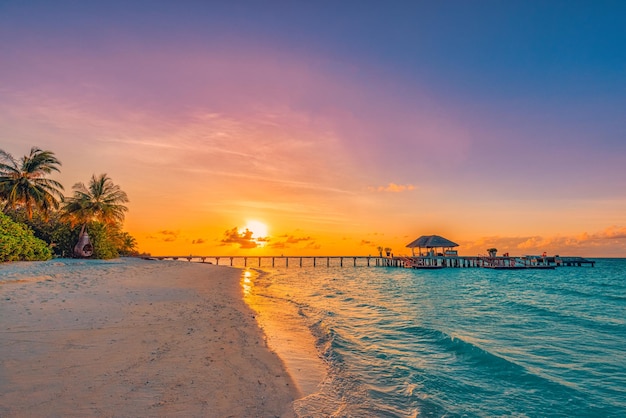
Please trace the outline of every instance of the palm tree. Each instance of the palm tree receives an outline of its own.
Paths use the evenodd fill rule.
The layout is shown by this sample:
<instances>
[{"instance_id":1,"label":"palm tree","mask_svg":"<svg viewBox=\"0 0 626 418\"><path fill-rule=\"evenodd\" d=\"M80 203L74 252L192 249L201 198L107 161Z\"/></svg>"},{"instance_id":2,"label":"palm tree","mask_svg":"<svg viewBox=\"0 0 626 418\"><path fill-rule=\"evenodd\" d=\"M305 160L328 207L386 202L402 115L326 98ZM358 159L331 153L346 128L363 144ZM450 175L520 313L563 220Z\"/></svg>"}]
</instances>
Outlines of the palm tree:
<instances>
[{"instance_id":1,"label":"palm tree","mask_svg":"<svg viewBox=\"0 0 626 418\"><path fill-rule=\"evenodd\" d=\"M17 209L24 208L29 219L32 219L33 210L38 208L46 217L52 209L59 208L59 200L63 199L62 191L63 187L59 182L45 177L54 171L59 172L60 162L51 151L44 151L36 147L32 147L29 155L24 155L20 161L4 150L0 150L0 200L5 201L5 208Z\"/></svg>"},{"instance_id":2,"label":"palm tree","mask_svg":"<svg viewBox=\"0 0 626 418\"><path fill-rule=\"evenodd\" d=\"M88 186L82 183L77 183L73 186L74 196L65 199L65 203L63 209L70 218L73 224L83 224L83 226L92 221L98 221L108 225L117 225L122 223L125 217L125 213L128 209L123 203L129 202L127 195L119 186L114 184L106 173L99 176L93 175Z\"/></svg>"},{"instance_id":3,"label":"palm tree","mask_svg":"<svg viewBox=\"0 0 626 418\"><path fill-rule=\"evenodd\" d=\"M135 238L131 236L128 232L120 232L116 237L119 242L118 247L119 245L120 254L125 255L129 255L135 252L137 247L137 242Z\"/></svg>"},{"instance_id":4,"label":"palm tree","mask_svg":"<svg viewBox=\"0 0 626 418\"><path fill-rule=\"evenodd\" d=\"M88 223L95 221L113 228L118 228L124 219L124 213L129 209L122 203L127 203L129 200L125 192L109 178L106 173L99 176L93 175L88 186L82 183L76 183L73 187L74 193L72 197L66 198L63 210L73 225L82 224L78 242L74 248L75 255L82 257L90 257L93 253L93 247L85 230Z\"/></svg>"}]
</instances>

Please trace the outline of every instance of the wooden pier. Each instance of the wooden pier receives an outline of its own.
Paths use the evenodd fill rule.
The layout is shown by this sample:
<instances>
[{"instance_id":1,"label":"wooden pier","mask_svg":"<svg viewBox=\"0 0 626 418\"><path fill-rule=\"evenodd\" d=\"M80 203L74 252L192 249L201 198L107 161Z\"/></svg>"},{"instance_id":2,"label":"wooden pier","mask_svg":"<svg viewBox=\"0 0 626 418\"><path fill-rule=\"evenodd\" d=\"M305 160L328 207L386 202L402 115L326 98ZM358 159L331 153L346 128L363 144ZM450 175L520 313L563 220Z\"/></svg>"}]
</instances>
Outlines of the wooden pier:
<instances>
[{"instance_id":1,"label":"wooden pier","mask_svg":"<svg viewBox=\"0 0 626 418\"><path fill-rule=\"evenodd\" d=\"M146 256L140 258L158 260L183 260L220 265L247 267L288 267L292 266L305 267L387 267L425 269L456 268L526 269L547 269L566 266L595 266L595 262L581 257L539 257L529 256L517 257L501 256L497 257L477 256L396 256L389 257L379 256L208 256L188 255L186 256Z\"/></svg>"},{"instance_id":2,"label":"wooden pier","mask_svg":"<svg viewBox=\"0 0 626 418\"><path fill-rule=\"evenodd\" d=\"M189 255L187 256L154 256L140 257L145 259L164 260L184 260L204 263L206 262L218 265L238 266L249 267L288 267L292 266L307 267L316 267L321 266L331 267L339 266L337 267L351 266L355 267L392 266L391 258L371 256L205 256Z\"/></svg>"}]
</instances>

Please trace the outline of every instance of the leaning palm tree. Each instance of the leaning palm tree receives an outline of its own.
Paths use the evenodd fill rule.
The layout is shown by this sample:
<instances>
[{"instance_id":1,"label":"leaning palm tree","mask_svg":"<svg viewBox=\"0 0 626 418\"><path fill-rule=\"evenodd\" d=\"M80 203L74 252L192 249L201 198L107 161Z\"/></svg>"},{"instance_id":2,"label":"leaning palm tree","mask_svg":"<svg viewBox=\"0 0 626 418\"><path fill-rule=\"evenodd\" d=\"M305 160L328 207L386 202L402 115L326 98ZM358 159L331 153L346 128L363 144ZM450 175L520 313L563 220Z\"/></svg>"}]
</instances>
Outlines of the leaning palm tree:
<instances>
[{"instance_id":1,"label":"leaning palm tree","mask_svg":"<svg viewBox=\"0 0 626 418\"><path fill-rule=\"evenodd\" d=\"M63 187L59 182L45 177L54 171L59 172L60 162L51 151L45 151L33 146L29 155L23 156L20 160L16 159L4 150L0 150L0 201L4 201L5 209L9 208L13 209L24 208L29 219L32 219L34 209L39 209L46 217L51 210L59 208L59 200L63 199L62 191Z\"/></svg>"},{"instance_id":2,"label":"leaning palm tree","mask_svg":"<svg viewBox=\"0 0 626 418\"><path fill-rule=\"evenodd\" d=\"M125 205L129 200L125 192L117 185L104 173L97 177L94 173L88 186L82 183L78 183L73 186L74 196L65 199L63 210L73 225L82 224L79 241L75 248L76 256L88 256L92 254L93 250L85 229L89 222L96 221L111 226L117 226L123 222L125 213L128 209Z\"/></svg>"}]
</instances>

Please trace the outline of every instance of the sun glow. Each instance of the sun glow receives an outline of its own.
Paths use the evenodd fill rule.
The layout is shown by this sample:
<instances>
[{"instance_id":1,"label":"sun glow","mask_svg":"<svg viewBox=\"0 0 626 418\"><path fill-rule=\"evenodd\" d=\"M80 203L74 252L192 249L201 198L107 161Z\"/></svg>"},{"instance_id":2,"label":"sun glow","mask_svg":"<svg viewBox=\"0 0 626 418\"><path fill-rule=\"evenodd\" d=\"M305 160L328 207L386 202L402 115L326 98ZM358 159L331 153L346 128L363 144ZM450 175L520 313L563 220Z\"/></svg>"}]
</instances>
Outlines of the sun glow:
<instances>
[{"instance_id":1,"label":"sun glow","mask_svg":"<svg viewBox=\"0 0 626 418\"><path fill-rule=\"evenodd\" d=\"M246 224L239 233L243 233L247 230L252 233L252 239L256 241L260 247L264 245L266 240L264 239L269 236L269 232L268 227L265 223L255 220L248 220Z\"/></svg>"}]
</instances>

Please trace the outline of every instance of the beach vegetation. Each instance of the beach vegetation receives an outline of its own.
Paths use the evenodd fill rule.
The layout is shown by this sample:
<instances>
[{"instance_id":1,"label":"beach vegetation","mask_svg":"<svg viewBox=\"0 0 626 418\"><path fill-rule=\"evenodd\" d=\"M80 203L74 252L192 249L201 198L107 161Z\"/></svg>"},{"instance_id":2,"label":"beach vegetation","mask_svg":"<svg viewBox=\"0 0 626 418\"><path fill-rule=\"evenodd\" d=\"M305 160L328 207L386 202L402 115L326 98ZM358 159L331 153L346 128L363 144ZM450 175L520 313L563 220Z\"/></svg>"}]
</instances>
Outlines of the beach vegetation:
<instances>
[{"instance_id":1,"label":"beach vegetation","mask_svg":"<svg viewBox=\"0 0 626 418\"><path fill-rule=\"evenodd\" d=\"M40 239L35 237L32 230L25 225L14 221L8 216L0 212L0 262L15 261L43 261L52 258L52 252L47 243Z\"/></svg>"},{"instance_id":2,"label":"beach vegetation","mask_svg":"<svg viewBox=\"0 0 626 418\"><path fill-rule=\"evenodd\" d=\"M121 252L132 251L134 247L134 241L122 234L121 229L125 214L128 209L125 205L129 200L125 192L104 173L98 176L94 174L86 186L83 182L73 185L74 195L65 199L63 207L64 219L68 220L73 227L81 225L78 240L90 243L88 256L105 259L118 257ZM82 246L77 244L74 248L74 254L78 256L85 256Z\"/></svg>"},{"instance_id":3,"label":"beach vegetation","mask_svg":"<svg viewBox=\"0 0 626 418\"><path fill-rule=\"evenodd\" d=\"M64 188L60 183L47 177L54 171L59 172L60 162L51 151L45 151L33 146L29 154L17 159L7 152L0 150L0 200L4 206L2 210L24 208L29 219L33 216L33 211L38 210L46 216L52 211L58 209L60 202L63 198L62 192Z\"/></svg>"},{"instance_id":4,"label":"beach vegetation","mask_svg":"<svg viewBox=\"0 0 626 418\"><path fill-rule=\"evenodd\" d=\"M125 192L109 178L107 174L93 175L88 184L76 183L73 187L73 195L69 197L62 196L63 185L47 177L54 172L60 172L61 163L52 152L32 147L29 154L19 159L0 149L0 211L3 215L1 238L0 261L47 259L51 257L70 257L75 255L75 247L82 234L88 235L90 241L93 245L93 258L111 258L138 254L136 239L121 229L127 209L125 205L129 200Z\"/></svg>"},{"instance_id":5,"label":"beach vegetation","mask_svg":"<svg viewBox=\"0 0 626 418\"><path fill-rule=\"evenodd\" d=\"M79 231L71 227L70 223L61 219L62 215L60 211L55 211L47 216L43 216L39 211L35 211L30 219L23 208L14 210L9 210L5 213L16 222L27 225L33 232L34 236L46 242L52 251L55 257L67 257L71 256L73 246L78 238Z\"/></svg>"},{"instance_id":6,"label":"beach vegetation","mask_svg":"<svg viewBox=\"0 0 626 418\"><path fill-rule=\"evenodd\" d=\"M121 256L134 256L139 254L137 247L137 243L136 239L127 232L121 230L117 235L117 247L118 251Z\"/></svg>"},{"instance_id":7,"label":"beach vegetation","mask_svg":"<svg viewBox=\"0 0 626 418\"><path fill-rule=\"evenodd\" d=\"M21 209L16 211L9 211L7 215L17 222L28 226L35 236L48 244L55 257L71 257L74 252L74 246L78 241L82 229L72 225L60 211L51 214L48 219L44 219L37 211L30 220ZM138 255L137 243L134 237L127 232L123 231L120 224L108 225L96 221L87 223L84 230L89 231L89 237L94 249L92 258L110 259L120 256L127 256Z\"/></svg>"},{"instance_id":8,"label":"beach vegetation","mask_svg":"<svg viewBox=\"0 0 626 418\"><path fill-rule=\"evenodd\" d=\"M113 228L108 227L106 224L99 222L91 222L88 226L90 240L93 246L93 258L102 259L112 259L120 256L117 244L118 240Z\"/></svg>"},{"instance_id":9,"label":"beach vegetation","mask_svg":"<svg viewBox=\"0 0 626 418\"><path fill-rule=\"evenodd\" d=\"M136 242L135 238L126 232L122 231L119 225L112 225L96 221L87 224L85 229L89 231L89 237L93 247L93 258L102 259L109 259L116 258L120 256L128 256L137 255Z\"/></svg>"}]
</instances>

